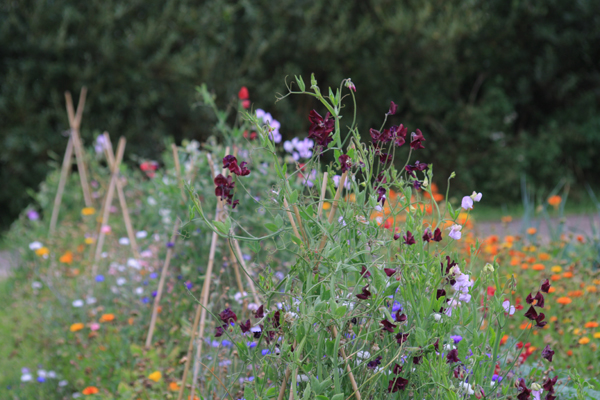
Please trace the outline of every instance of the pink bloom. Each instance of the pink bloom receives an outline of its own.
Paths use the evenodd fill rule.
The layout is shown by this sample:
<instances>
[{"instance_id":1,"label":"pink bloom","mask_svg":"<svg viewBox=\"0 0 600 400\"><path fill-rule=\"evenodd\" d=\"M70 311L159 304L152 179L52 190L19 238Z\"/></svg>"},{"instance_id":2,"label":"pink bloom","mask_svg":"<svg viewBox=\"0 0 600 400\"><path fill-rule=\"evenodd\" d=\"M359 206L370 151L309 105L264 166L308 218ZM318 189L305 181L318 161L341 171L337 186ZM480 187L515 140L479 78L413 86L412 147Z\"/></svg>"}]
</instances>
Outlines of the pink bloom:
<instances>
[{"instance_id":1,"label":"pink bloom","mask_svg":"<svg viewBox=\"0 0 600 400\"><path fill-rule=\"evenodd\" d=\"M448 236L455 240L457 240L461 239L462 234L461 233L462 226L457 224L454 224L450 229Z\"/></svg>"},{"instance_id":2,"label":"pink bloom","mask_svg":"<svg viewBox=\"0 0 600 400\"><path fill-rule=\"evenodd\" d=\"M468 210L473 209L473 199L469 196L464 196L462 199L461 206L463 209Z\"/></svg>"},{"instance_id":3,"label":"pink bloom","mask_svg":"<svg viewBox=\"0 0 600 400\"><path fill-rule=\"evenodd\" d=\"M100 324L95 322L90 324L90 330L95 331L99 330L100 326Z\"/></svg>"}]
</instances>

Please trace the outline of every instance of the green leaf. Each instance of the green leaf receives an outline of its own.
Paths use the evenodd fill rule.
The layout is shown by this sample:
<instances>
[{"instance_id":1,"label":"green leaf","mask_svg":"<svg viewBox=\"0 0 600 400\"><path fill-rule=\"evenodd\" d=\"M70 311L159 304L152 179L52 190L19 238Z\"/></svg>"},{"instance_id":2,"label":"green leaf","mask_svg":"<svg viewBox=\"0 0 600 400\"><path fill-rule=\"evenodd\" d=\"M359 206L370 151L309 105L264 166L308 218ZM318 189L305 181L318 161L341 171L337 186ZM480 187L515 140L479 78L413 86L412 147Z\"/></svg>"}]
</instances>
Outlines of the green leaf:
<instances>
[{"instance_id":1,"label":"green leaf","mask_svg":"<svg viewBox=\"0 0 600 400\"><path fill-rule=\"evenodd\" d=\"M244 390L244 398L247 400L255 400L255 395L253 390L252 389L252 385L245 385Z\"/></svg>"},{"instance_id":2,"label":"green leaf","mask_svg":"<svg viewBox=\"0 0 600 400\"><path fill-rule=\"evenodd\" d=\"M274 387L269 387L271 388L268 388L265 394L266 397L271 398L278 396L278 389Z\"/></svg>"},{"instance_id":3,"label":"green leaf","mask_svg":"<svg viewBox=\"0 0 600 400\"><path fill-rule=\"evenodd\" d=\"M402 282L396 281L392 283L385 289L384 293L384 297L385 296L395 295L397 289L400 285L400 283Z\"/></svg>"},{"instance_id":4,"label":"green leaf","mask_svg":"<svg viewBox=\"0 0 600 400\"><path fill-rule=\"evenodd\" d=\"M305 400L309 400L310 398L311 391L311 387L310 383L308 383L303 393L302 399Z\"/></svg>"},{"instance_id":5,"label":"green leaf","mask_svg":"<svg viewBox=\"0 0 600 400\"><path fill-rule=\"evenodd\" d=\"M339 307L334 311L334 315L339 318L343 317L346 313L347 309L347 306L344 305Z\"/></svg>"},{"instance_id":6,"label":"green leaf","mask_svg":"<svg viewBox=\"0 0 600 400\"><path fill-rule=\"evenodd\" d=\"M136 355L138 356L143 354L143 350L141 346L135 344L131 344L130 347L130 351L132 355Z\"/></svg>"},{"instance_id":7,"label":"green leaf","mask_svg":"<svg viewBox=\"0 0 600 400\"><path fill-rule=\"evenodd\" d=\"M302 240L294 235L291 235L291 239L296 245L301 246L302 244Z\"/></svg>"},{"instance_id":8,"label":"green leaf","mask_svg":"<svg viewBox=\"0 0 600 400\"><path fill-rule=\"evenodd\" d=\"M298 198L298 190L294 190L290 195L290 202L291 204L295 204L297 202Z\"/></svg>"},{"instance_id":9,"label":"green leaf","mask_svg":"<svg viewBox=\"0 0 600 400\"><path fill-rule=\"evenodd\" d=\"M280 214L277 214L274 220L274 222L278 229L282 227L284 223L283 220L283 219Z\"/></svg>"},{"instance_id":10,"label":"green leaf","mask_svg":"<svg viewBox=\"0 0 600 400\"><path fill-rule=\"evenodd\" d=\"M335 395L330 399L333 400L344 400L345 398L345 397L344 393L339 393Z\"/></svg>"},{"instance_id":11,"label":"green leaf","mask_svg":"<svg viewBox=\"0 0 600 400\"><path fill-rule=\"evenodd\" d=\"M322 395L316 395L316 400L328 400L330 399L326 396Z\"/></svg>"},{"instance_id":12,"label":"green leaf","mask_svg":"<svg viewBox=\"0 0 600 400\"><path fill-rule=\"evenodd\" d=\"M305 90L305 84L301 76L295 76L296 81L299 87L300 91L304 92Z\"/></svg>"},{"instance_id":13,"label":"green leaf","mask_svg":"<svg viewBox=\"0 0 600 400\"><path fill-rule=\"evenodd\" d=\"M224 234L228 234L228 230L226 226L223 222L217 221L213 221L213 225L217 228L217 230Z\"/></svg>"},{"instance_id":14,"label":"green leaf","mask_svg":"<svg viewBox=\"0 0 600 400\"><path fill-rule=\"evenodd\" d=\"M278 228L276 224L272 223L267 223L263 226L269 230L273 232L277 232L279 228Z\"/></svg>"}]
</instances>

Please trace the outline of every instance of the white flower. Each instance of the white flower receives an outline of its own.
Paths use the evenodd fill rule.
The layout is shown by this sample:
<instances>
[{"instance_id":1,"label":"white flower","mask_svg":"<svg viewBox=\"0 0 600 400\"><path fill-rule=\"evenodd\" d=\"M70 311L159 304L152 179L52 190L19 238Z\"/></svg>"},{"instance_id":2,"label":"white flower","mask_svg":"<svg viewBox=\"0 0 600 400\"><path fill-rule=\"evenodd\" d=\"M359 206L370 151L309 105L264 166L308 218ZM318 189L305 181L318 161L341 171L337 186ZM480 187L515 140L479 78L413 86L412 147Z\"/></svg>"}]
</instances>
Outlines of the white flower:
<instances>
[{"instance_id":1,"label":"white flower","mask_svg":"<svg viewBox=\"0 0 600 400\"><path fill-rule=\"evenodd\" d=\"M455 240L457 240L461 239L461 232L462 226L457 224L456 224L451 227L450 226L450 231L448 235L450 237Z\"/></svg>"},{"instance_id":2,"label":"white flower","mask_svg":"<svg viewBox=\"0 0 600 400\"><path fill-rule=\"evenodd\" d=\"M141 257L146 258L151 258L152 256L152 251L150 250L145 250L140 253Z\"/></svg>"},{"instance_id":3,"label":"white flower","mask_svg":"<svg viewBox=\"0 0 600 400\"><path fill-rule=\"evenodd\" d=\"M42 283L37 281L33 281L32 284L32 288L35 289L41 289L43 285L42 284Z\"/></svg>"},{"instance_id":4,"label":"white flower","mask_svg":"<svg viewBox=\"0 0 600 400\"><path fill-rule=\"evenodd\" d=\"M97 301L95 297L87 297L86 300L86 302L88 305L95 304Z\"/></svg>"},{"instance_id":5,"label":"white flower","mask_svg":"<svg viewBox=\"0 0 600 400\"><path fill-rule=\"evenodd\" d=\"M83 306L84 304L83 300L79 299L78 300L74 300L72 303L72 306L78 308Z\"/></svg>"},{"instance_id":6,"label":"white flower","mask_svg":"<svg viewBox=\"0 0 600 400\"><path fill-rule=\"evenodd\" d=\"M21 381L24 382L28 382L32 380L33 379L32 374L28 373L26 373L21 376Z\"/></svg>"},{"instance_id":7,"label":"white flower","mask_svg":"<svg viewBox=\"0 0 600 400\"><path fill-rule=\"evenodd\" d=\"M157 205L157 201L152 197L150 195L147 199L148 204L152 206L153 206Z\"/></svg>"},{"instance_id":8,"label":"white flower","mask_svg":"<svg viewBox=\"0 0 600 400\"><path fill-rule=\"evenodd\" d=\"M473 208L473 199L469 196L464 196L462 199L461 203L461 207L466 210L474 209Z\"/></svg>"},{"instance_id":9,"label":"white flower","mask_svg":"<svg viewBox=\"0 0 600 400\"><path fill-rule=\"evenodd\" d=\"M62 381L59 381L58 385L59 387L63 387L67 385L68 385L68 381L64 380L60 380Z\"/></svg>"},{"instance_id":10,"label":"white flower","mask_svg":"<svg viewBox=\"0 0 600 400\"><path fill-rule=\"evenodd\" d=\"M476 193L474 190L471 196L470 196L474 201L478 202L480 201L482 197L482 193Z\"/></svg>"},{"instance_id":11,"label":"white flower","mask_svg":"<svg viewBox=\"0 0 600 400\"><path fill-rule=\"evenodd\" d=\"M46 378L47 376L47 372L45 370L41 369L40 368L37 372L38 376L42 378Z\"/></svg>"},{"instance_id":12,"label":"white flower","mask_svg":"<svg viewBox=\"0 0 600 400\"><path fill-rule=\"evenodd\" d=\"M143 287L139 287L135 289L134 292L134 293L138 295L142 295L143 293Z\"/></svg>"},{"instance_id":13,"label":"white flower","mask_svg":"<svg viewBox=\"0 0 600 400\"><path fill-rule=\"evenodd\" d=\"M120 243L118 244L125 245L129 245L130 243L129 239L127 237L124 237L120 238L118 242Z\"/></svg>"},{"instance_id":14,"label":"white flower","mask_svg":"<svg viewBox=\"0 0 600 400\"><path fill-rule=\"evenodd\" d=\"M127 262L127 266L135 269L140 270L141 268L140 264L139 263L136 259L132 258L129 258Z\"/></svg>"},{"instance_id":15,"label":"white flower","mask_svg":"<svg viewBox=\"0 0 600 400\"><path fill-rule=\"evenodd\" d=\"M459 385L460 388L465 390L468 395L471 395L475 393L473 389L472 388L471 384L464 382L460 382Z\"/></svg>"},{"instance_id":16,"label":"white flower","mask_svg":"<svg viewBox=\"0 0 600 400\"><path fill-rule=\"evenodd\" d=\"M141 239L146 238L148 235L149 234L145 231L143 230L136 233L136 238Z\"/></svg>"},{"instance_id":17,"label":"white flower","mask_svg":"<svg viewBox=\"0 0 600 400\"><path fill-rule=\"evenodd\" d=\"M72 396L73 398L77 398L81 397L81 393L77 392L73 393Z\"/></svg>"},{"instance_id":18,"label":"white flower","mask_svg":"<svg viewBox=\"0 0 600 400\"><path fill-rule=\"evenodd\" d=\"M251 311L257 311L259 307L256 303L249 303L248 305L248 309Z\"/></svg>"},{"instance_id":19,"label":"white flower","mask_svg":"<svg viewBox=\"0 0 600 400\"><path fill-rule=\"evenodd\" d=\"M29 244L29 249L34 251L39 249L43 247L42 243L39 242L39 241L35 241Z\"/></svg>"},{"instance_id":20,"label":"white flower","mask_svg":"<svg viewBox=\"0 0 600 400\"><path fill-rule=\"evenodd\" d=\"M290 312L286 312L286 313L284 316L285 321L289 323L293 322L298 316L296 313Z\"/></svg>"},{"instance_id":21,"label":"white flower","mask_svg":"<svg viewBox=\"0 0 600 400\"><path fill-rule=\"evenodd\" d=\"M101 255L102 258L106 258L108 257L108 253L106 252L102 252Z\"/></svg>"},{"instance_id":22,"label":"white flower","mask_svg":"<svg viewBox=\"0 0 600 400\"><path fill-rule=\"evenodd\" d=\"M56 372L54 371L48 371L47 373L47 377L51 379L55 379L57 376Z\"/></svg>"},{"instance_id":23,"label":"white flower","mask_svg":"<svg viewBox=\"0 0 600 400\"><path fill-rule=\"evenodd\" d=\"M371 354L367 351L358 351L357 354L357 358L366 359L370 358L371 356Z\"/></svg>"},{"instance_id":24,"label":"white flower","mask_svg":"<svg viewBox=\"0 0 600 400\"><path fill-rule=\"evenodd\" d=\"M247 296L247 294L248 293L244 292L243 293L237 292L234 296L235 301L239 303L240 304L242 304L242 298Z\"/></svg>"},{"instance_id":25,"label":"white flower","mask_svg":"<svg viewBox=\"0 0 600 400\"><path fill-rule=\"evenodd\" d=\"M308 376L303 374L299 375L297 375L297 381L300 382L308 382L310 380Z\"/></svg>"},{"instance_id":26,"label":"white flower","mask_svg":"<svg viewBox=\"0 0 600 400\"><path fill-rule=\"evenodd\" d=\"M124 278L122 277L118 277L116 281L117 285L121 286L125 284L128 281Z\"/></svg>"},{"instance_id":27,"label":"white flower","mask_svg":"<svg viewBox=\"0 0 600 400\"><path fill-rule=\"evenodd\" d=\"M440 322L441 320L441 314L437 313L432 314L433 317L436 322Z\"/></svg>"}]
</instances>

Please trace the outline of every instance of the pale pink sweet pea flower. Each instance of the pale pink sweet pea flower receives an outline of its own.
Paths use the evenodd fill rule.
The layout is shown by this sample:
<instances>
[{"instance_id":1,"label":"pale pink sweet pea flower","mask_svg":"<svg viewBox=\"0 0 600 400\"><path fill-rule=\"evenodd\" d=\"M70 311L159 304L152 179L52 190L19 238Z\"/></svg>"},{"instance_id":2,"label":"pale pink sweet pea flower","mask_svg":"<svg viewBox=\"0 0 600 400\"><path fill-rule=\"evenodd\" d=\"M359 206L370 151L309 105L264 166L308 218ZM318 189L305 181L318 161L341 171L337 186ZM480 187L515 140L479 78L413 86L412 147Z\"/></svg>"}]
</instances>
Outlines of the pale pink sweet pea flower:
<instances>
[{"instance_id":1,"label":"pale pink sweet pea flower","mask_svg":"<svg viewBox=\"0 0 600 400\"><path fill-rule=\"evenodd\" d=\"M101 230L102 233L107 234L111 232L111 227L108 225L102 225Z\"/></svg>"},{"instance_id":2,"label":"pale pink sweet pea flower","mask_svg":"<svg viewBox=\"0 0 600 400\"><path fill-rule=\"evenodd\" d=\"M470 197L475 201L479 203L482 197L482 193L476 193L474 190L471 196Z\"/></svg>"},{"instance_id":3,"label":"pale pink sweet pea flower","mask_svg":"<svg viewBox=\"0 0 600 400\"><path fill-rule=\"evenodd\" d=\"M515 306L511 305L509 300L505 300L502 304L503 307L506 313L510 314L508 315L513 315L515 312Z\"/></svg>"},{"instance_id":4,"label":"pale pink sweet pea flower","mask_svg":"<svg viewBox=\"0 0 600 400\"><path fill-rule=\"evenodd\" d=\"M100 324L95 322L90 324L90 330L95 331L99 330L100 328Z\"/></svg>"},{"instance_id":5,"label":"pale pink sweet pea flower","mask_svg":"<svg viewBox=\"0 0 600 400\"><path fill-rule=\"evenodd\" d=\"M457 224L456 224L451 227L450 226L450 231L448 235L450 237L455 240L457 240L461 239L462 234L461 233L462 226Z\"/></svg>"},{"instance_id":6,"label":"pale pink sweet pea flower","mask_svg":"<svg viewBox=\"0 0 600 400\"><path fill-rule=\"evenodd\" d=\"M463 209L468 210L473 209L473 199L469 196L464 196L462 199L461 206Z\"/></svg>"}]
</instances>

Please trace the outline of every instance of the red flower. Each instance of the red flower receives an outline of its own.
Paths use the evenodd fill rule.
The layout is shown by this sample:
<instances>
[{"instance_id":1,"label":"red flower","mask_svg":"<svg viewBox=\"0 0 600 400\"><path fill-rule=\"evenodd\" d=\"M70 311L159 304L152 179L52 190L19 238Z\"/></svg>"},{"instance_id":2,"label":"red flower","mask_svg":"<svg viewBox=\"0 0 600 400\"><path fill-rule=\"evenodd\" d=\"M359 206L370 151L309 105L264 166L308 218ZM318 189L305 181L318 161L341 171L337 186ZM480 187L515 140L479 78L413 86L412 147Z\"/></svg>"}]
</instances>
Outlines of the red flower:
<instances>
[{"instance_id":1,"label":"red flower","mask_svg":"<svg viewBox=\"0 0 600 400\"><path fill-rule=\"evenodd\" d=\"M245 100L249 99L249 94L248 89L244 86L239 90L238 94L238 98L241 100Z\"/></svg>"},{"instance_id":2,"label":"red flower","mask_svg":"<svg viewBox=\"0 0 600 400\"><path fill-rule=\"evenodd\" d=\"M231 322L237 322L237 315L229 308L227 308L219 314L220 319L225 323L224 327L225 326Z\"/></svg>"},{"instance_id":3,"label":"red flower","mask_svg":"<svg viewBox=\"0 0 600 400\"><path fill-rule=\"evenodd\" d=\"M357 294L356 297L362 300L365 300L371 297L371 292L367 289L369 285L366 285L366 286L362 288L362 292L361 294Z\"/></svg>"},{"instance_id":4,"label":"red flower","mask_svg":"<svg viewBox=\"0 0 600 400\"><path fill-rule=\"evenodd\" d=\"M389 110L387 114L389 115L393 115L396 114L398 107L392 100L390 103L390 105Z\"/></svg>"},{"instance_id":5,"label":"red flower","mask_svg":"<svg viewBox=\"0 0 600 400\"><path fill-rule=\"evenodd\" d=\"M365 266L363 265L360 273L361 277L370 277L371 275L371 273L367 270Z\"/></svg>"},{"instance_id":6,"label":"red flower","mask_svg":"<svg viewBox=\"0 0 600 400\"><path fill-rule=\"evenodd\" d=\"M384 268L384 271L387 276L390 277L396 272L396 269Z\"/></svg>"},{"instance_id":7,"label":"red flower","mask_svg":"<svg viewBox=\"0 0 600 400\"><path fill-rule=\"evenodd\" d=\"M342 172L348 172L352 165L350 157L347 155L341 155L338 159L340 163Z\"/></svg>"},{"instance_id":8,"label":"red flower","mask_svg":"<svg viewBox=\"0 0 600 400\"><path fill-rule=\"evenodd\" d=\"M388 392L393 393L394 393L400 390L404 390L408 384L408 380L401 377L397 377L389 381L388 390Z\"/></svg>"},{"instance_id":9,"label":"red flower","mask_svg":"<svg viewBox=\"0 0 600 400\"><path fill-rule=\"evenodd\" d=\"M438 242L440 242L442 239L441 230L439 228L435 228L437 229L434 232L434 236L432 240Z\"/></svg>"},{"instance_id":10,"label":"red flower","mask_svg":"<svg viewBox=\"0 0 600 400\"><path fill-rule=\"evenodd\" d=\"M394 328L397 326L393 324L386 319L383 320L379 322L383 325L383 326L382 330L385 331L392 333L394 332Z\"/></svg>"},{"instance_id":11,"label":"red flower","mask_svg":"<svg viewBox=\"0 0 600 400\"><path fill-rule=\"evenodd\" d=\"M411 245L415 244L416 242L414 237L410 231L407 231L407 232L406 236L403 236L404 240L404 244Z\"/></svg>"},{"instance_id":12,"label":"red flower","mask_svg":"<svg viewBox=\"0 0 600 400\"><path fill-rule=\"evenodd\" d=\"M248 164L245 162L243 162L238 166L236 157L232 155L226 155L223 159L223 168L229 168L230 172L236 175L241 176L246 176L250 174L250 170L244 166Z\"/></svg>"},{"instance_id":13,"label":"red flower","mask_svg":"<svg viewBox=\"0 0 600 400\"><path fill-rule=\"evenodd\" d=\"M309 115L309 119L312 124L309 130L309 138L314 138L318 146L326 147L334 139L329 135L335 128L335 122L330 113L328 112L324 118L319 115L316 110L312 110Z\"/></svg>"},{"instance_id":14,"label":"red flower","mask_svg":"<svg viewBox=\"0 0 600 400\"><path fill-rule=\"evenodd\" d=\"M251 327L251 322L249 319L244 323L240 323L239 325L241 329L242 333L245 333L249 331Z\"/></svg>"},{"instance_id":15,"label":"red flower","mask_svg":"<svg viewBox=\"0 0 600 400\"><path fill-rule=\"evenodd\" d=\"M257 318L263 318L264 316L264 307L262 304L256 311L254 314L254 317Z\"/></svg>"},{"instance_id":16,"label":"red flower","mask_svg":"<svg viewBox=\"0 0 600 400\"><path fill-rule=\"evenodd\" d=\"M426 140L423 136L422 132L418 129L417 128L416 133L414 131L411 135L411 139L410 146L413 150L421 149L425 149L421 142Z\"/></svg>"}]
</instances>

